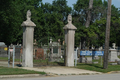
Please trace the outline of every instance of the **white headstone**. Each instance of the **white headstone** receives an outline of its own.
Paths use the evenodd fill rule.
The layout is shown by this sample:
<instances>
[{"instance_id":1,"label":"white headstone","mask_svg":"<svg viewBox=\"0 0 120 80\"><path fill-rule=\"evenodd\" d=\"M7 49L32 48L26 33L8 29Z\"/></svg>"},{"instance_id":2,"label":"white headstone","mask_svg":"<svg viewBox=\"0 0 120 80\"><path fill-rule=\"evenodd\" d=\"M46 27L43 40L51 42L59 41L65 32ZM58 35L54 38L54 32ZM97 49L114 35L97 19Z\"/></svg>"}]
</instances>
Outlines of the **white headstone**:
<instances>
[{"instance_id":1,"label":"white headstone","mask_svg":"<svg viewBox=\"0 0 120 80\"><path fill-rule=\"evenodd\" d=\"M117 50L115 49L111 49L109 50L110 52L108 58L110 63L111 62L115 62L116 60L119 61L120 61L120 60L117 55Z\"/></svg>"}]
</instances>

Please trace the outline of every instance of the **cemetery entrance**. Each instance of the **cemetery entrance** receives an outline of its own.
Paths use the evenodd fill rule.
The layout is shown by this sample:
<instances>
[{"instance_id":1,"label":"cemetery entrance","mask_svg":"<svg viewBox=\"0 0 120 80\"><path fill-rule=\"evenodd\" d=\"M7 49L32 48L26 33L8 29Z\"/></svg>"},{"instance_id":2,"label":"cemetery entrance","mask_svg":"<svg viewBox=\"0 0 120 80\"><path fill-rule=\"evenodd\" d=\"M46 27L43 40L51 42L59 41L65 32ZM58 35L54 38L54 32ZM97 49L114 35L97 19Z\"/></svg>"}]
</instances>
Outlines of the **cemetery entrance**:
<instances>
[{"instance_id":1,"label":"cemetery entrance","mask_svg":"<svg viewBox=\"0 0 120 80\"><path fill-rule=\"evenodd\" d=\"M34 52L33 56L34 60L34 67L45 66L59 66L64 65L64 55L63 57L64 53L64 46L61 45L60 40L61 39L56 40L52 38L51 37L48 41L48 38L41 38L43 39L36 41L35 39L34 46Z\"/></svg>"}]
</instances>

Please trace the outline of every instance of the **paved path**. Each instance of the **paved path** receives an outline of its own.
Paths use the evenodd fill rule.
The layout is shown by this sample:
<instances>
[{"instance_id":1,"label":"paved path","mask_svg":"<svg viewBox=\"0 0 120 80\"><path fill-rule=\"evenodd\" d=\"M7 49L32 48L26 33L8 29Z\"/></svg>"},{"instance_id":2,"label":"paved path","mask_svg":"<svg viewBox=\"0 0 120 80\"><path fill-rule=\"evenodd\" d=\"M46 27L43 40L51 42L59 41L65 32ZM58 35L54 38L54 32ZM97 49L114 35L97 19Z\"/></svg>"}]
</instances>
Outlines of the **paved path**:
<instances>
[{"instance_id":1,"label":"paved path","mask_svg":"<svg viewBox=\"0 0 120 80\"><path fill-rule=\"evenodd\" d=\"M0 61L0 66L8 67L8 62L6 61ZM11 65L10 64L10 66L11 66Z\"/></svg>"},{"instance_id":2,"label":"paved path","mask_svg":"<svg viewBox=\"0 0 120 80\"><path fill-rule=\"evenodd\" d=\"M88 74L102 74L100 72L92 71L80 69L67 67L59 66L55 67L44 67L34 68L22 67L22 69L32 70L37 71L43 71L47 73L53 75L51 74L56 75L80 75L85 74L83 75Z\"/></svg>"},{"instance_id":3,"label":"paved path","mask_svg":"<svg viewBox=\"0 0 120 80\"><path fill-rule=\"evenodd\" d=\"M86 75L90 74L88 75L95 74L103 74L100 72L92 71L80 69L68 67L62 66L48 67L36 67L32 68L24 67L19 67L15 66L15 68L20 68L30 70L38 71L42 72L46 72L48 76L61 75ZM2 75L2 77L0 75L0 78L4 77L15 77L19 76L17 77L31 76L38 76L40 75L36 75L32 74L34 75L10 75L8 76L4 75L6 76ZM6 61L0 61L0 66L8 67L8 62ZM9 66L12 67L12 64Z\"/></svg>"},{"instance_id":4,"label":"paved path","mask_svg":"<svg viewBox=\"0 0 120 80\"><path fill-rule=\"evenodd\" d=\"M8 62L6 61L0 61L0 66L7 67L8 67ZM15 64L18 64L20 62L17 62L14 64L15 69L17 66ZM10 63L9 67L13 67L12 63Z\"/></svg>"}]
</instances>

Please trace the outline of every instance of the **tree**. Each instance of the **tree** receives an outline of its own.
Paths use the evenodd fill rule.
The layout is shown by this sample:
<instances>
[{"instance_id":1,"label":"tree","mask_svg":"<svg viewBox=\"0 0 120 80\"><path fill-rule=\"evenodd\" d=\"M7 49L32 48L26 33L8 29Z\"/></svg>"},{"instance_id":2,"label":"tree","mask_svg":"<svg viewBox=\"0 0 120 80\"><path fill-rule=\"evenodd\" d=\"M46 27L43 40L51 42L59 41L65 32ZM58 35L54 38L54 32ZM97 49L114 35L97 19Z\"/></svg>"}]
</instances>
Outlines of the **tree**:
<instances>
[{"instance_id":1,"label":"tree","mask_svg":"<svg viewBox=\"0 0 120 80\"><path fill-rule=\"evenodd\" d=\"M86 13L88 9L89 0L79 0L75 3L77 4L73 4L73 9L72 14L74 19L75 17L75 21L74 22L78 23L79 21L81 24L81 26L84 26L85 24L87 13ZM78 22L76 22L76 21L77 21Z\"/></svg>"},{"instance_id":2,"label":"tree","mask_svg":"<svg viewBox=\"0 0 120 80\"><path fill-rule=\"evenodd\" d=\"M120 22L120 17L119 19L120 15L120 12L118 8L116 8L113 4L111 7L111 23L110 36L110 46L112 46L112 43L116 43L117 46L119 46L119 40L118 33L119 35L120 26L119 26L120 24L119 20Z\"/></svg>"},{"instance_id":3,"label":"tree","mask_svg":"<svg viewBox=\"0 0 120 80\"><path fill-rule=\"evenodd\" d=\"M9 1L7 2L8 1L4 2L5 1L1 2L0 3L5 3L0 9L1 9L0 12L1 17L0 24L1 24L0 29L1 34L0 37L0 41L2 41L6 43L6 45L8 45L12 43L14 43L20 39L19 35L20 37L21 35L21 28L20 27L21 23L19 22L22 22L20 17L18 16L22 16L19 10L19 6L17 6L16 2L15 2L12 0Z\"/></svg>"},{"instance_id":4,"label":"tree","mask_svg":"<svg viewBox=\"0 0 120 80\"><path fill-rule=\"evenodd\" d=\"M21 23L26 20L26 13L28 9L30 9L32 13L32 20L36 25L34 33L34 38L41 43L41 41L45 43L49 42L49 38L52 37L54 41L58 41L56 40L61 39L61 43L64 39L64 35L63 26L67 24L67 18L68 14L72 14L73 19L73 23L77 28L75 36L75 46L79 46L79 43L82 42L86 41L86 46L91 46L92 44L95 46L101 46L104 44L105 36L105 27L106 21L107 5L107 1L105 0L93 0L93 6L91 10L89 8L89 0L79 0L73 5L73 9L67 5L67 1L65 0L54 0L52 4L48 3L43 4L42 1L43 0L16 0L18 1L12 0L7 1L5 0L1 0L0 3L1 4L0 7L0 31L1 32L0 37L0 41L2 41L6 43L8 45L12 43L14 44L21 43L22 43L22 36L23 32L22 30ZM111 9L112 9L111 13L112 17L111 16L111 21L110 46L111 44L111 43L116 42L118 46L120 42L119 43L120 38L118 35L120 34L120 30L119 25L120 25L120 21L119 16L120 18L120 13L119 9L112 5ZM91 11L91 18L89 26L88 30L85 26L87 20L87 16L89 11ZM114 34L113 32L114 30Z\"/></svg>"},{"instance_id":5,"label":"tree","mask_svg":"<svg viewBox=\"0 0 120 80\"><path fill-rule=\"evenodd\" d=\"M106 13L107 5L107 1L104 0L103 2L100 0L93 0L93 8L91 10L91 20L89 25L93 27L92 28L91 30L89 29L87 29L83 28L87 31L83 33L82 33L83 31L82 28L79 28L85 26L85 23L87 19L87 14L86 12L90 10L88 8L89 0L79 0L75 3L77 4L74 4L74 9L72 15L73 13L73 24L76 25L76 26L79 31L77 32L76 30L76 39L79 39L76 41L80 41L76 44L79 45L77 44L81 41L83 45L84 42L86 41L86 45L87 47L89 43L90 45L93 44L95 45L93 46L102 46L104 44L104 40L105 36L104 37L105 31L104 33L105 27L104 29L105 22L103 21L106 21ZM92 36L93 34L94 38L94 40L91 39L93 39ZM94 34L90 32L93 31L94 31ZM83 35L84 33L84 36L80 36L80 34ZM91 34L92 34L92 35L88 35ZM90 40L88 41L85 40ZM80 32L81 30L82 32ZM92 40L92 43L91 42Z\"/></svg>"},{"instance_id":6,"label":"tree","mask_svg":"<svg viewBox=\"0 0 120 80\"><path fill-rule=\"evenodd\" d=\"M54 41L58 41L56 40L61 39L61 43L64 39L64 34L63 27L66 23L67 21L67 17L70 12L71 14L71 9L72 11L71 7L68 7L67 2L66 0L54 0L52 4L48 3L42 4L40 8L42 8L42 13L43 11L42 17L43 15L43 21L40 22L40 23L42 27L42 32L43 32L41 36L42 37L36 37L40 39L38 40L42 40L39 38L43 37L41 38L47 37L46 41L47 39L49 42L49 38L52 37ZM37 31L39 32L38 29Z\"/></svg>"},{"instance_id":7,"label":"tree","mask_svg":"<svg viewBox=\"0 0 120 80\"><path fill-rule=\"evenodd\" d=\"M0 29L1 34L0 37L0 41L2 41L6 43L6 45L10 45L11 43L15 44L20 43L22 43L22 35L23 31L22 30L21 24L25 19L26 21L26 13L29 8L32 12L33 17L35 17L33 13L36 13L35 9L36 11L36 9L39 5L39 2L42 0L33 0L35 1L31 0L16 0L18 1L11 0L7 1L5 0L1 0L0 3L2 3L0 6L1 6L0 9L0 13L1 17L0 24L1 24ZM32 18L34 22L35 19Z\"/></svg>"},{"instance_id":8,"label":"tree","mask_svg":"<svg viewBox=\"0 0 120 80\"><path fill-rule=\"evenodd\" d=\"M85 25L87 27L89 27L91 18L91 12L93 5L93 0L89 0L89 6L87 14L87 19Z\"/></svg>"},{"instance_id":9,"label":"tree","mask_svg":"<svg viewBox=\"0 0 120 80\"><path fill-rule=\"evenodd\" d=\"M110 27L111 13L111 0L108 0L108 6L107 17L106 30L105 43L105 48L104 55L104 59L103 68L106 69L107 69L108 65L108 59L109 47L109 43L110 31Z\"/></svg>"},{"instance_id":10,"label":"tree","mask_svg":"<svg viewBox=\"0 0 120 80\"><path fill-rule=\"evenodd\" d=\"M59 14L60 15L62 15L60 20L65 23L63 24L66 24L67 20L67 17L69 13L70 15L72 8L67 5L67 1L65 0L54 0L52 4L53 5L53 9L52 7L53 12L55 12Z\"/></svg>"}]
</instances>

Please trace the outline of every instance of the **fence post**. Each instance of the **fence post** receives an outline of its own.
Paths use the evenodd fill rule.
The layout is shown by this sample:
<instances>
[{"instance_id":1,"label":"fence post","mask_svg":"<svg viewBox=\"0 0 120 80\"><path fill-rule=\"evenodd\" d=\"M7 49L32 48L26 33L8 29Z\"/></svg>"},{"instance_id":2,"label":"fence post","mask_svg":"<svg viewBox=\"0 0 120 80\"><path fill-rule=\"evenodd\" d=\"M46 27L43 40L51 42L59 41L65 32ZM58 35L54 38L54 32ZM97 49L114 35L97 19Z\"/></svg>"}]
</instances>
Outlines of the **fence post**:
<instances>
[{"instance_id":1,"label":"fence post","mask_svg":"<svg viewBox=\"0 0 120 80\"><path fill-rule=\"evenodd\" d=\"M75 61L75 68L77 64L77 49L76 47L74 55Z\"/></svg>"},{"instance_id":2,"label":"fence post","mask_svg":"<svg viewBox=\"0 0 120 80\"><path fill-rule=\"evenodd\" d=\"M102 55L101 57L101 67L102 65Z\"/></svg>"},{"instance_id":3,"label":"fence post","mask_svg":"<svg viewBox=\"0 0 120 80\"><path fill-rule=\"evenodd\" d=\"M8 66L9 68L10 60L10 47L9 45L8 54Z\"/></svg>"},{"instance_id":4,"label":"fence post","mask_svg":"<svg viewBox=\"0 0 120 80\"><path fill-rule=\"evenodd\" d=\"M15 52L15 46L13 44L13 67L14 69L14 64Z\"/></svg>"}]
</instances>

